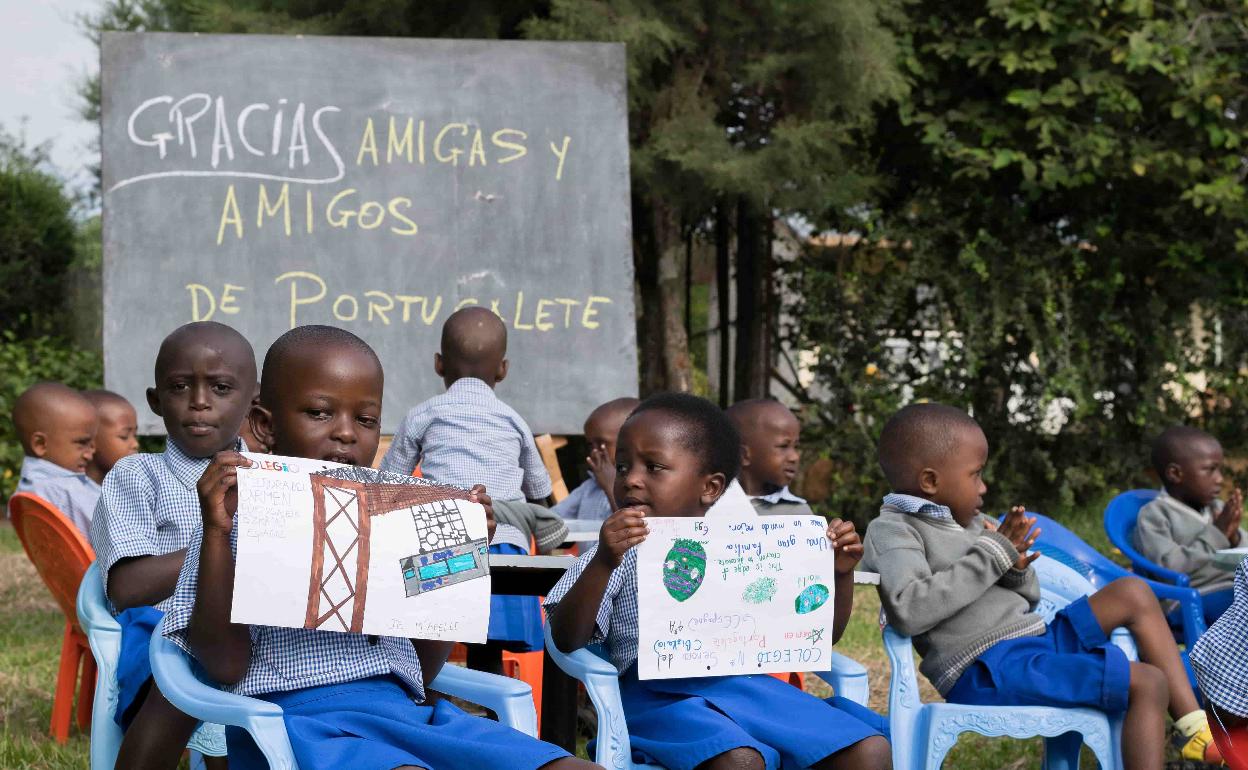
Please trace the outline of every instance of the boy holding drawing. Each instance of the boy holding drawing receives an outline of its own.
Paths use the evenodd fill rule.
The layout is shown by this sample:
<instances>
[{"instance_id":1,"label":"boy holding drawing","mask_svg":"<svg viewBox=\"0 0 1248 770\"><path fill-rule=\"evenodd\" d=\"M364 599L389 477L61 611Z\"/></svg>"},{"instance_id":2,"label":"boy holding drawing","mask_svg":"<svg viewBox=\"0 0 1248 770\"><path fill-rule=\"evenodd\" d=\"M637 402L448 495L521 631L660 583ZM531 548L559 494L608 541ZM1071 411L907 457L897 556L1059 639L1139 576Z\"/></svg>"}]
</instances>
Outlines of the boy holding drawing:
<instances>
[{"instance_id":1,"label":"boy holding drawing","mask_svg":"<svg viewBox=\"0 0 1248 770\"><path fill-rule=\"evenodd\" d=\"M886 495L880 516L869 525L865 542L867 566L880 573L879 594L889 622L901 633L912 637L922 661L920 669L947 701L972 705L1088 707L1111 713L1125 712L1121 744L1127 768L1162 768L1167 707L1176 724L1185 760L1220 761L1203 711L1199 709L1160 606L1148 587L1136 577L1116 580L1094 594L1071 603L1047 623L1034 610L1040 597L1037 575L1031 565L1039 555L1026 553L1041 533L1021 507L1014 507L1000 525L979 513L986 487L982 478L989 443L975 420L963 411L935 403L905 406L884 425L879 444L879 462L894 493ZM1110 631L1124 625L1134 636L1142 662L1131 662L1109 639Z\"/></svg>"},{"instance_id":2,"label":"boy holding drawing","mask_svg":"<svg viewBox=\"0 0 1248 770\"><path fill-rule=\"evenodd\" d=\"M484 307L472 306L455 311L443 324L440 353L435 354L434 368L447 387L446 392L422 403L408 412L379 468L385 471L408 475L420 464L423 477L442 483L466 487L476 483L484 483L492 498L501 501L545 500L551 493L551 482L528 425L513 409L499 399L492 389L507 376L506 327L497 315ZM476 669L501 673L503 649L521 652L542 649L541 610L535 597L493 597L488 645L469 645L469 665ZM544 540L549 531L560 530L560 540L567 533L557 516L542 508L529 533L504 523L499 526L489 552L509 555L529 554L531 536ZM528 518L499 517L518 522Z\"/></svg>"},{"instance_id":3,"label":"boy holding drawing","mask_svg":"<svg viewBox=\"0 0 1248 770\"><path fill-rule=\"evenodd\" d=\"M701 517L721 495L740 469L740 439L726 414L710 402L687 394L663 394L646 400L632 412L620 431L616 454L615 499L620 507L603 524L598 545L581 557L547 596L552 636L560 650L572 651L592 642L604 642L620 675L620 690L633 748L672 770L798 767L831 768L889 768L889 746L883 735L883 720L870 711L844 699L821 700L765 674L640 681L637 674L638 606L637 546L649 535L645 517ZM863 550L852 523L834 520L826 532L835 556L835 608L832 638L838 640L852 611L853 571Z\"/></svg>"},{"instance_id":4,"label":"boy holding drawing","mask_svg":"<svg viewBox=\"0 0 1248 770\"><path fill-rule=\"evenodd\" d=\"M197 483L202 513L202 535L190 546L162 632L198 660L210 676L232 692L274 702L282 707L288 734L298 765L306 770L351 768L452 770L497 767L560 770L587 770L596 766L490 720L469 716L446 700L424 706L426 684L437 676L449 653L450 643L317 630L231 623L237 531L236 494L237 469L249 462L236 452L221 452ZM285 333L265 356L259 404L250 413L256 436L277 454L368 466L379 443L383 380L381 365L371 347L354 335L331 326L302 326ZM267 767L261 754L242 730L227 729L231 770ZM473 490L488 507L482 486Z\"/></svg>"},{"instance_id":5,"label":"boy holding drawing","mask_svg":"<svg viewBox=\"0 0 1248 770\"><path fill-rule=\"evenodd\" d=\"M136 454L120 459L104 481L102 494L92 522L91 537L109 601L123 630L117 678L120 691L116 714L96 718L114 718L127 729L118 758L118 767L175 767L196 722L176 710L152 684L148 655L149 640L168 606L186 551L201 520L196 483L215 453L238 445L239 430L256 384L255 358L250 344L234 329L211 321L182 325L162 341L155 363L155 386L147 391L149 406L164 422L168 435L165 451L159 454Z\"/></svg>"}]
</instances>

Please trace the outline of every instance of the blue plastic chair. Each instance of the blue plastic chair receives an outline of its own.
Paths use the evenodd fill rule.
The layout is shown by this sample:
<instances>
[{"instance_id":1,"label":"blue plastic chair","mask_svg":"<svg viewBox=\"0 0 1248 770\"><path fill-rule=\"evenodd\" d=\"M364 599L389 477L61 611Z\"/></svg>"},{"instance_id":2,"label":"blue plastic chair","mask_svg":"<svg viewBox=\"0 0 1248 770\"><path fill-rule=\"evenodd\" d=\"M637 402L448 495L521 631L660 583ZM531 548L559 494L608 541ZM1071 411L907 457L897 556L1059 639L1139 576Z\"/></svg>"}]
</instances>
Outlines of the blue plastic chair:
<instances>
[{"instance_id":1,"label":"blue plastic chair","mask_svg":"<svg viewBox=\"0 0 1248 770\"><path fill-rule=\"evenodd\" d=\"M1116 496L1106 508L1103 521L1108 538L1131 562L1134 573L1149 580L1159 599L1173 599L1180 602L1179 607L1166 615L1173 629L1180 630L1184 644L1190 648L1205 630L1203 604L1199 593L1190 587L1190 578L1185 574L1167 569L1147 559L1135 548L1133 534L1140 510L1157 496L1156 490L1129 490ZM1164 595L1157 590L1157 586L1170 586L1185 590L1177 592L1169 591Z\"/></svg>"},{"instance_id":2,"label":"blue plastic chair","mask_svg":"<svg viewBox=\"0 0 1248 770\"><path fill-rule=\"evenodd\" d=\"M202 720L243 728L249 733L274 770L298 770L286 731L281 707L269 702L226 692L204 681L206 677L194 662L167 638L157 634L152 640L150 658L156 682L167 699L183 712ZM537 717L530 686L521 681L447 664L429 686L440 692L479 704L496 712L500 722L533 737L537 736Z\"/></svg>"},{"instance_id":3,"label":"blue plastic chair","mask_svg":"<svg viewBox=\"0 0 1248 770\"><path fill-rule=\"evenodd\" d=\"M1050 770L1078 768L1081 743L1087 743L1105 770L1121 770L1121 715L1112 716L1092 709L1066 709L1047 707L992 707L920 702L911 641L888 626L883 631L884 644L892 667L889 697L889 713L894 769L899 770L938 769L963 731L996 737L1028 738L1039 736L1046 738L1044 767ZM1042 598L1036 611L1049 621L1058 610L1077 598L1094 592L1091 584L1072 569L1043 556L1033 564L1039 574ZM1133 660L1137 656L1130 636L1119 628L1112 638Z\"/></svg>"},{"instance_id":4,"label":"blue plastic chair","mask_svg":"<svg viewBox=\"0 0 1248 770\"><path fill-rule=\"evenodd\" d=\"M656 765L634 763L618 685L619 671L605 657L605 652L595 646L566 653L559 650L552 640L549 623L544 628L546 650L561 670L581 682L584 686L597 714L598 724L594 761L601 766L618 770L664 770ZM834 688L836 694L866 707L869 694L868 674L866 668L857 662L833 651L831 671L816 674Z\"/></svg>"},{"instance_id":5,"label":"blue plastic chair","mask_svg":"<svg viewBox=\"0 0 1248 770\"><path fill-rule=\"evenodd\" d=\"M90 765L93 770L110 770L114 768L123 736L122 730L114 719L118 698L117 669L121 644L121 629L108 608L98 564L94 561L85 573L77 594L76 610L80 625L86 634L98 668L98 678L94 695L90 742ZM188 745L190 751L209 756L226 756L224 729L220 725L206 724L196 731ZM192 754L193 766L198 761Z\"/></svg>"}]
</instances>

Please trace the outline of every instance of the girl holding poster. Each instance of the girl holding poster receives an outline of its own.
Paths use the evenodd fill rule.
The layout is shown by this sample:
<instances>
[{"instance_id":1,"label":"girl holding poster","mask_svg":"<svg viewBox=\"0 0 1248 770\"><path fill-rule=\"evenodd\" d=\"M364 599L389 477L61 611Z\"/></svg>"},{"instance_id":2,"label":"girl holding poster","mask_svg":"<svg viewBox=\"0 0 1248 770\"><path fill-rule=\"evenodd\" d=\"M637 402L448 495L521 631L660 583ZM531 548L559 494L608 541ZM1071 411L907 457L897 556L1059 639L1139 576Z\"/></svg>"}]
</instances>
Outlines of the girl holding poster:
<instances>
[{"instance_id":1,"label":"girl holding poster","mask_svg":"<svg viewBox=\"0 0 1248 770\"><path fill-rule=\"evenodd\" d=\"M643 401L624 424L618 437L614 496L620 507L603 524L598 545L581 557L552 590L546 600L553 639L560 650L571 651L592 643L604 643L620 675L620 691L633 750L673 770L774 770L778 768L869 769L892 767L884 720L873 712L837 696L824 701L767 675L755 675L641 680L637 675L638 635L637 547L649 534L646 517L702 517L740 471L740 439L730 420L714 403L686 394L662 394ZM852 524L835 519L828 525L836 576L833 639L839 639L852 611L853 571L862 555L862 543Z\"/></svg>"}]
</instances>

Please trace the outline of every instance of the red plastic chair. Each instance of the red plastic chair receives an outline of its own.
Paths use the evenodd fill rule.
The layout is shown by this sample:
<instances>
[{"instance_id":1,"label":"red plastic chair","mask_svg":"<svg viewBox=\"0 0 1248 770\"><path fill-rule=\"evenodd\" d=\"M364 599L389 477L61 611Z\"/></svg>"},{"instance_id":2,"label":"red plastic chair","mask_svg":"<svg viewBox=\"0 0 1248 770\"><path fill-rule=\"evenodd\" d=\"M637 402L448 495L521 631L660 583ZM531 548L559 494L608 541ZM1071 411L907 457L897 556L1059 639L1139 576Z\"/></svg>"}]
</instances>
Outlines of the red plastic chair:
<instances>
[{"instance_id":1,"label":"red plastic chair","mask_svg":"<svg viewBox=\"0 0 1248 770\"><path fill-rule=\"evenodd\" d=\"M1215 742L1226 764L1233 770L1248 770L1248 725L1234 726L1224 731L1222 722L1211 708L1206 707L1206 711Z\"/></svg>"},{"instance_id":2,"label":"red plastic chair","mask_svg":"<svg viewBox=\"0 0 1248 770\"><path fill-rule=\"evenodd\" d=\"M37 496L29 493L17 493L9 501L8 508L12 523L25 551L61 609L66 619L57 681L52 710L50 731L57 743L65 743L68 739L76 683L80 682L76 713L78 728L87 730L90 724L96 676L96 665L85 634L78 625L75 606L77 593L84 573L96 557L90 544L69 519L54 506Z\"/></svg>"}]
</instances>

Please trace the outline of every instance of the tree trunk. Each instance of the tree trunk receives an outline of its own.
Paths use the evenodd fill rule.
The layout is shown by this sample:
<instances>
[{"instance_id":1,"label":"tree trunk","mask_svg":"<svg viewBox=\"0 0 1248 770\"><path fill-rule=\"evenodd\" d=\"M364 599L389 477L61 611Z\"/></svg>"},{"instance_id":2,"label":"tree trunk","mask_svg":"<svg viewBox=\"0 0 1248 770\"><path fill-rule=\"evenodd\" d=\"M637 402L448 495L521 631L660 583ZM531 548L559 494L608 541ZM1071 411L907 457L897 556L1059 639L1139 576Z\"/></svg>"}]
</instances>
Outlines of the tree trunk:
<instances>
[{"instance_id":1,"label":"tree trunk","mask_svg":"<svg viewBox=\"0 0 1248 770\"><path fill-rule=\"evenodd\" d=\"M731 352L730 342L731 320L731 261L730 256L731 234L731 219L728 200L720 199L716 206L715 242L716 256L716 281L718 336L718 371L717 382L718 398L721 408L726 408L731 402Z\"/></svg>"},{"instance_id":2,"label":"tree trunk","mask_svg":"<svg viewBox=\"0 0 1248 770\"><path fill-rule=\"evenodd\" d=\"M765 397L768 393L773 354L770 342L773 273L771 256L770 217L745 198L740 198L737 205L736 314L736 328L734 400Z\"/></svg>"},{"instance_id":3,"label":"tree trunk","mask_svg":"<svg viewBox=\"0 0 1248 770\"><path fill-rule=\"evenodd\" d=\"M685 270L685 249L678 217L667 204L638 196L634 202L634 242L638 297L638 339L641 374L642 395L664 390L689 391L692 385L691 361L684 320Z\"/></svg>"}]
</instances>

